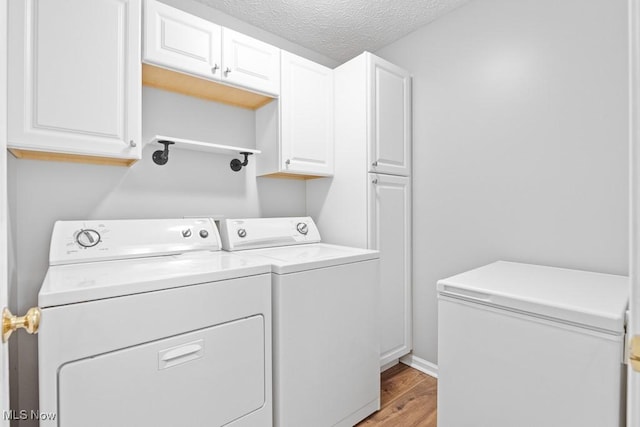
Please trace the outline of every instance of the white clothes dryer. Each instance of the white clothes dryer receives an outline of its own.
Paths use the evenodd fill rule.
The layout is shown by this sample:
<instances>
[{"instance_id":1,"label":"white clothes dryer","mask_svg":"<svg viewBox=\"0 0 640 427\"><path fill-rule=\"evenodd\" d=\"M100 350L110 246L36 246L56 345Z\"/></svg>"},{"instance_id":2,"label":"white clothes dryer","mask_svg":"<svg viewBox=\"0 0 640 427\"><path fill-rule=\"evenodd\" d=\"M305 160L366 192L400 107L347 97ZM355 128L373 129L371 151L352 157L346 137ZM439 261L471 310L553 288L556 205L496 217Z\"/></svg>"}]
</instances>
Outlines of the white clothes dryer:
<instances>
[{"instance_id":1,"label":"white clothes dryer","mask_svg":"<svg viewBox=\"0 0 640 427\"><path fill-rule=\"evenodd\" d=\"M307 427L352 426L379 408L380 389L378 308L379 280L379 252L321 243L320 234L311 217L291 218L247 219L228 219L220 221L223 249L235 252L250 260L265 260L272 265L274 408L274 425L284 427Z\"/></svg>"},{"instance_id":2,"label":"white clothes dryer","mask_svg":"<svg viewBox=\"0 0 640 427\"><path fill-rule=\"evenodd\" d=\"M173 220L59 221L55 224L51 241L50 266L39 294L42 317L38 338L39 354L40 410L44 413L56 413L56 418L41 422L41 426L78 427L147 426L159 427L192 426L270 426L272 422L271 349L271 294L270 267L267 263L240 257L221 251L218 231L211 219L177 219Z\"/></svg>"}]
</instances>

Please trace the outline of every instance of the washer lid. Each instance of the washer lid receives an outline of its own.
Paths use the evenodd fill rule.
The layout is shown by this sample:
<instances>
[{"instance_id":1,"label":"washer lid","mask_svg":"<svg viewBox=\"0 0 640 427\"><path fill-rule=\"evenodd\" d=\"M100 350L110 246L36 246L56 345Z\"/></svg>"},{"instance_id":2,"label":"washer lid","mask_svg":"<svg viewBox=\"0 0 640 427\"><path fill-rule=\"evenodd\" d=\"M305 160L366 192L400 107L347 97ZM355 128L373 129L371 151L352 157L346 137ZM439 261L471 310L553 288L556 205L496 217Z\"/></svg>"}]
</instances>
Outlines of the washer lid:
<instances>
[{"instance_id":1,"label":"washer lid","mask_svg":"<svg viewBox=\"0 0 640 427\"><path fill-rule=\"evenodd\" d=\"M252 275L268 273L272 270L269 264L263 261L243 258L231 253L202 251L183 254L145 258L64 265L49 267L39 294L38 303L41 308L141 293L243 277Z\"/></svg>"},{"instance_id":2,"label":"washer lid","mask_svg":"<svg viewBox=\"0 0 640 427\"><path fill-rule=\"evenodd\" d=\"M502 261L494 263L438 281L437 286L439 295L459 298L487 305L499 307L611 333L620 334L624 331L625 314L628 304L629 282L627 276L622 276Z\"/></svg>"},{"instance_id":3,"label":"washer lid","mask_svg":"<svg viewBox=\"0 0 640 427\"><path fill-rule=\"evenodd\" d=\"M242 251L240 254L244 257L255 257L271 264L273 273L280 274L286 274L320 268L330 267L350 263L378 259L379 255L379 251L326 244L322 243L310 244L273 248Z\"/></svg>"}]
</instances>

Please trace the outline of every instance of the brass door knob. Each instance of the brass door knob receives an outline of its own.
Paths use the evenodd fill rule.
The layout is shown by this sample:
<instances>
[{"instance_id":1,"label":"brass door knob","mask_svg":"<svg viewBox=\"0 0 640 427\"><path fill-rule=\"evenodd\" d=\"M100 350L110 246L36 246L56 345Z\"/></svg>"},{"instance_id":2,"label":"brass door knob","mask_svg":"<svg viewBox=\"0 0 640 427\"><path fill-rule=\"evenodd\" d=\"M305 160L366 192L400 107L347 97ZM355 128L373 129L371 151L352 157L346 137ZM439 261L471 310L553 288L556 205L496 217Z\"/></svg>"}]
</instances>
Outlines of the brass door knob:
<instances>
[{"instance_id":1,"label":"brass door knob","mask_svg":"<svg viewBox=\"0 0 640 427\"><path fill-rule=\"evenodd\" d=\"M637 372L640 372L640 335L636 335L631 338L629 349L629 359L632 369Z\"/></svg>"},{"instance_id":2,"label":"brass door knob","mask_svg":"<svg viewBox=\"0 0 640 427\"><path fill-rule=\"evenodd\" d=\"M41 314L40 308L34 307L30 308L24 316L19 317L14 315L5 307L2 313L2 341L6 343L13 332L14 331L21 328L26 330L27 333L31 334L35 334L38 332Z\"/></svg>"}]
</instances>

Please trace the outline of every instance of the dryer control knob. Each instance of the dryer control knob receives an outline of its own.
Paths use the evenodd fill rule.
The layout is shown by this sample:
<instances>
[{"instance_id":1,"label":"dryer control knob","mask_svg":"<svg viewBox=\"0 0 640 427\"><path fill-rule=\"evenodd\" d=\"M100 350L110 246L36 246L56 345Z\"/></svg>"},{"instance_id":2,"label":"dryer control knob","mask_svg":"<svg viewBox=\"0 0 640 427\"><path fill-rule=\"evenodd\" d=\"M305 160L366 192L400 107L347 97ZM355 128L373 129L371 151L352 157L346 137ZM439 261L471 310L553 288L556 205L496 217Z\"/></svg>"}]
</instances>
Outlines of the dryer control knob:
<instances>
[{"instance_id":1,"label":"dryer control knob","mask_svg":"<svg viewBox=\"0 0 640 427\"><path fill-rule=\"evenodd\" d=\"M238 229L237 233L240 238L242 238L246 237L247 233L245 229L241 228L242 229Z\"/></svg>"},{"instance_id":2,"label":"dryer control knob","mask_svg":"<svg viewBox=\"0 0 640 427\"><path fill-rule=\"evenodd\" d=\"M100 239L100 234L96 230L90 229L83 229L77 233L75 238L77 243L82 247L87 248L95 246L99 243Z\"/></svg>"},{"instance_id":3,"label":"dryer control knob","mask_svg":"<svg viewBox=\"0 0 640 427\"><path fill-rule=\"evenodd\" d=\"M207 230L205 229L201 229L199 232L200 237L203 238L207 238L209 234Z\"/></svg>"},{"instance_id":4,"label":"dryer control knob","mask_svg":"<svg viewBox=\"0 0 640 427\"><path fill-rule=\"evenodd\" d=\"M305 235L308 233L308 227L306 223L302 222L301 222L297 224L297 231L302 234Z\"/></svg>"}]
</instances>

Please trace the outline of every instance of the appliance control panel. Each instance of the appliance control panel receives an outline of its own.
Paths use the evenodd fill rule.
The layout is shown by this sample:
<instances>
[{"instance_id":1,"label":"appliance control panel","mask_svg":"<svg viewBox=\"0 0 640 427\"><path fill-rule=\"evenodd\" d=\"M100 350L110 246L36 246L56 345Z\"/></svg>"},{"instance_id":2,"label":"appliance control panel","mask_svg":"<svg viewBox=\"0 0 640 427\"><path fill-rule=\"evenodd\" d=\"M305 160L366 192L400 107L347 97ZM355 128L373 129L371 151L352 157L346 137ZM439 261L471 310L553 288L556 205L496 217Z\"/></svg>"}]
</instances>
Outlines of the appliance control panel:
<instances>
[{"instance_id":1,"label":"appliance control panel","mask_svg":"<svg viewBox=\"0 0 640 427\"><path fill-rule=\"evenodd\" d=\"M217 251L221 249L220 237L213 221L207 217L187 219L114 220L56 221L53 230L50 249L50 265L74 264L83 262L102 261L166 255L195 251Z\"/></svg>"},{"instance_id":2,"label":"appliance control panel","mask_svg":"<svg viewBox=\"0 0 640 427\"><path fill-rule=\"evenodd\" d=\"M317 243L321 241L320 235L317 226L311 217L286 217L282 218L259 218L237 219L223 219L219 223L223 249L229 251L284 246L309 243Z\"/></svg>"}]
</instances>

